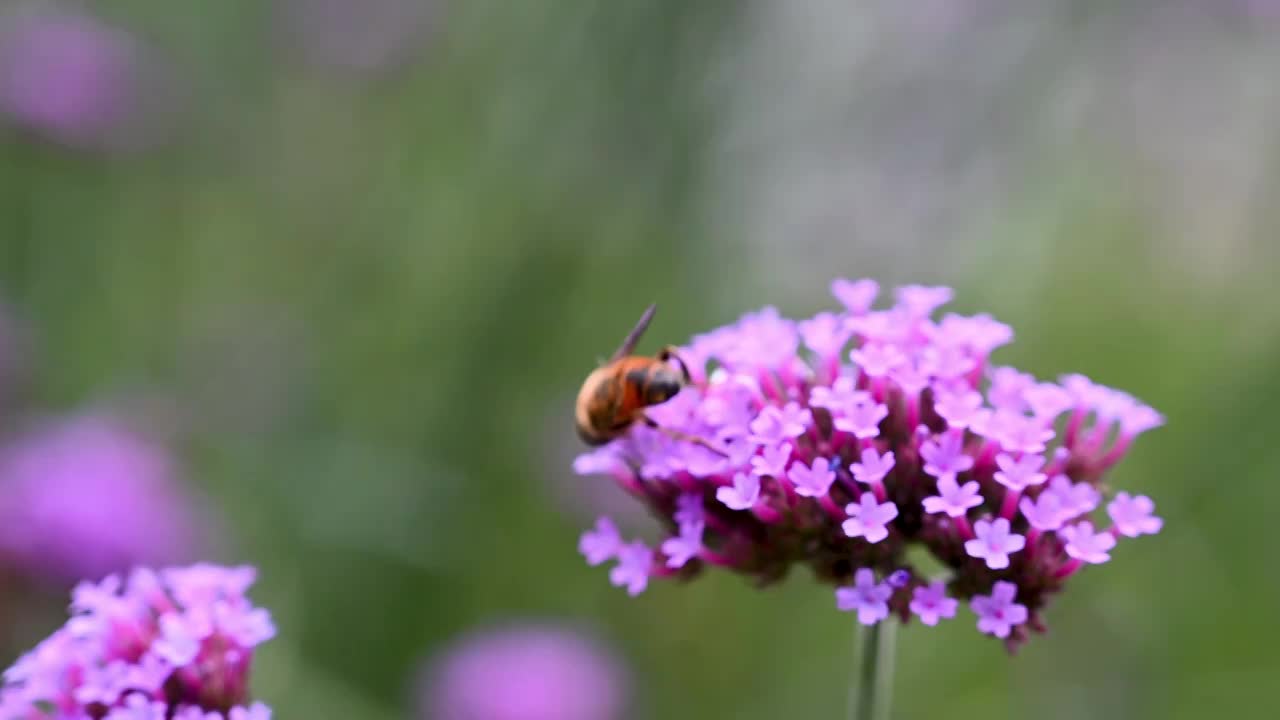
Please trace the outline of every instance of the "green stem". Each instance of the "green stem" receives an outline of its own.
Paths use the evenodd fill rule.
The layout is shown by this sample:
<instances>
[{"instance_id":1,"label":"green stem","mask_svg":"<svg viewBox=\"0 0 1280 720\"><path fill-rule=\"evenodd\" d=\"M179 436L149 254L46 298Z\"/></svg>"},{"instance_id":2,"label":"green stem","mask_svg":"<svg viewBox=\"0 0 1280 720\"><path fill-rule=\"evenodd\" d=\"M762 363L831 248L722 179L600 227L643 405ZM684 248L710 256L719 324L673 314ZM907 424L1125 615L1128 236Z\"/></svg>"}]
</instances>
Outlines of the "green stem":
<instances>
[{"instance_id":1,"label":"green stem","mask_svg":"<svg viewBox=\"0 0 1280 720\"><path fill-rule=\"evenodd\" d=\"M890 716L896 631L896 624L890 618L871 626L859 625L855 637L855 647L856 669L850 691L849 706L849 720L887 720Z\"/></svg>"}]
</instances>

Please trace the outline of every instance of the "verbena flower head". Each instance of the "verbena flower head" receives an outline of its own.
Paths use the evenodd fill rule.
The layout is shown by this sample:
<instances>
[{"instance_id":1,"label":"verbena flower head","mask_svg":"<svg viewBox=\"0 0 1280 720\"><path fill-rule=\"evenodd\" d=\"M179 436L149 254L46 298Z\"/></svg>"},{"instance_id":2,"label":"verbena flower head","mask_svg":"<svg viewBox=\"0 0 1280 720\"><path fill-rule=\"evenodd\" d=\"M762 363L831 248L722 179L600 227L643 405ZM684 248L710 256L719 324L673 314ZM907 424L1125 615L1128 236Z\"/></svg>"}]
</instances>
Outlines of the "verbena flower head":
<instances>
[{"instance_id":1,"label":"verbena flower head","mask_svg":"<svg viewBox=\"0 0 1280 720\"><path fill-rule=\"evenodd\" d=\"M165 564L184 560L192 553L202 531L193 506L178 479L172 459L163 446L134 431L125 421L105 415L85 415L38 428L0 448L0 564L25 576L68 585L79 577L97 577L126 570L134 564Z\"/></svg>"},{"instance_id":2,"label":"verbena flower head","mask_svg":"<svg viewBox=\"0 0 1280 720\"><path fill-rule=\"evenodd\" d=\"M271 712L265 705L249 701L249 673L255 648L276 634L268 611L254 606L245 594L256 578L254 568L201 564L159 570L136 568L125 578L113 574L98 582L83 582L73 590L70 620L6 671L0 695L0 720L270 720Z\"/></svg>"},{"instance_id":3,"label":"verbena flower head","mask_svg":"<svg viewBox=\"0 0 1280 720\"><path fill-rule=\"evenodd\" d=\"M464 638L442 653L427 669L422 690L421 717L438 720L620 720L625 710L626 676L618 659L592 639L572 630L549 625L523 625L477 632Z\"/></svg>"},{"instance_id":4,"label":"verbena flower head","mask_svg":"<svg viewBox=\"0 0 1280 720\"><path fill-rule=\"evenodd\" d=\"M1011 367L992 366L991 352L1012 340L1012 329L989 316L934 315L952 296L948 288L901 287L889 309L874 310L875 282L836 280L831 289L844 308L795 323L771 308L743 316L737 323L697 336L680 351L694 381L670 401L647 410L656 424L713 443L719 453L638 424L624 437L584 455L579 467L610 476L664 521L667 538L653 544L621 537L606 523L585 535L581 548L591 564L613 563L609 578L634 596L656 578L690 579L712 564L769 584L800 564L837 588L837 606L873 623L893 614L906 622L913 614L930 626L953 616L961 603L977 611L980 631L1004 639L1011 651L1027 639L1029 629L1044 630L1043 611L1081 565L1107 562L1118 539L1159 532L1161 523L1149 498L1120 493L1104 501L1102 478L1124 457L1136 436L1163 423L1160 415L1128 394L1105 387L1077 374L1046 382ZM910 547L922 547L947 569L944 577L924 577L906 558Z\"/></svg>"}]
</instances>

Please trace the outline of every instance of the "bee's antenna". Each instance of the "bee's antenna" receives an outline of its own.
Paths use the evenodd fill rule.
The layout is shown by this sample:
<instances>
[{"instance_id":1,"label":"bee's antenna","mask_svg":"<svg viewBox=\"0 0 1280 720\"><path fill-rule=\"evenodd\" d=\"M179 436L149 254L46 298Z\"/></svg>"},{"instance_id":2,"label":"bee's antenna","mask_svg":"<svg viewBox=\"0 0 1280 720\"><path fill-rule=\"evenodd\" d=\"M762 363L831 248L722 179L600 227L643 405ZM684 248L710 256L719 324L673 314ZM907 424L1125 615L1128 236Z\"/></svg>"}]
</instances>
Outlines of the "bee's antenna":
<instances>
[{"instance_id":1,"label":"bee's antenna","mask_svg":"<svg viewBox=\"0 0 1280 720\"><path fill-rule=\"evenodd\" d=\"M615 361L631 354L656 313L657 304L653 303L644 312L635 326L626 337L621 345L611 358L610 361Z\"/></svg>"}]
</instances>

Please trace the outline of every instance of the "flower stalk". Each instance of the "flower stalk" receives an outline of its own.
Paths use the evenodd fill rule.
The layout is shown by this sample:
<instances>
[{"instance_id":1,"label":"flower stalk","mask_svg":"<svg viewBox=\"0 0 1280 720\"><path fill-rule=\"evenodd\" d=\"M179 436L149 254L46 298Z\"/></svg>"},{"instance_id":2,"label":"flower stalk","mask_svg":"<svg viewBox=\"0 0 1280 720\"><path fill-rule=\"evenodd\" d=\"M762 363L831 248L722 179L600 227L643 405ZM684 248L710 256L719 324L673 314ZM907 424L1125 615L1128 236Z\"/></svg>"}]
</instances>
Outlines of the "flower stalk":
<instances>
[{"instance_id":1,"label":"flower stalk","mask_svg":"<svg viewBox=\"0 0 1280 720\"><path fill-rule=\"evenodd\" d=\"M878 623L870 626L860 624L856 626L854 649L855 669L850 689L848 719L853 720L888 720L891 707L896 636L896 623Z\"/></svg>"}]
</instances>

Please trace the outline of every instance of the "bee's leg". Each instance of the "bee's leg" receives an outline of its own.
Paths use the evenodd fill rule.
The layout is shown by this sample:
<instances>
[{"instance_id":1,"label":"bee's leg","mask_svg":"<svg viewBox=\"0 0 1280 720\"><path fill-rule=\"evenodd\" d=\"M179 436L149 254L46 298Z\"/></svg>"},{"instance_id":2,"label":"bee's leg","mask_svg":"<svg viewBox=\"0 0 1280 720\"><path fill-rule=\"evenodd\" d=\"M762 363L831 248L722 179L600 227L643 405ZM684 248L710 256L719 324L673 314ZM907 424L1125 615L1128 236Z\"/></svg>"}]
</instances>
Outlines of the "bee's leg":
<instances>
[{"instance_id":1,"label":"bee's leg","mask_svg":"<svg viewBox=\"0 0 1280 720\"><path fill-rule=\"evenodd\" d=\"M712 444L711 442L703 438L686 433L675 429L662 426L642 412L640 415L640 420L649 427L665 434L669 437L679 441L688 442L700 446L724 457L728 457L728 453Z\"/></svg>"},{"instance_id":2,"label":"bee's leg","mask_svg":"<svg viewBox=\"0 0 1280 720\"><path fill-rule=\"evenodd\" d=\"M691 376L685 363L678 353L678 348L671 345L667 345L661 349L657 356L660 361L665 362L674 359L680 367L685 384L691 383Z\"/></svg>"}]
</instances>

